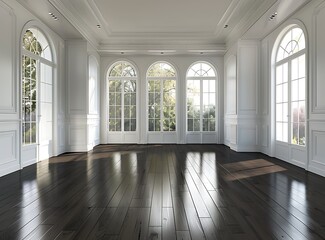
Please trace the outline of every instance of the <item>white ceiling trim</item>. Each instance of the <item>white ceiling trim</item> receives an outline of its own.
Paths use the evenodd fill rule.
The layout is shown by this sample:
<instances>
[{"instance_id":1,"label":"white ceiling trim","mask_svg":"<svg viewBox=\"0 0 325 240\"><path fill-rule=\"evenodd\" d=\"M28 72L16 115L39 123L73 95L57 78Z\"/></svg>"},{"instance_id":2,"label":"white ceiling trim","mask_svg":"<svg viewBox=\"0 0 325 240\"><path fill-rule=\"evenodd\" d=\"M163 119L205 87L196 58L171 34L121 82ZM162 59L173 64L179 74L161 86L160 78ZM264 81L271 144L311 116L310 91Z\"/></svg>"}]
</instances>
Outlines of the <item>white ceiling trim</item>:
<instances>
[{"instance_id":1,"label":"white ceiling trim","mask_svg":"<svg viewBox=\"0 0 325 240\"><path fill-rule=\"evenodd\" d=\"M62 0L48 0L68 21L79 31L92 46L96 49L98 49L98 41L92 35L84 26L86 25L82 23L81 19L76 18L75 16L79 16L78 15L76 11L73 13L65 7L61 1Z\"/></svg>"},{"instance_id":2,"label":"white ceiling trim","mask_svg":"<svg viewBox=\"0 0 325 240\"><path fill-rule=\"evenodd\" d=\"M89 9L91 12L93 16L98 22L105 31L107 35L113 34L112 33L111 29L110 29L108 24L103 16L100 11L96 3L95 4L95 0L84 0L84 1L86 5Z\"/></svg>"},{"instance_id":3,"label":"white ceiling trim","mask_svg":"<svg viewBox=\"0 0 325 240\"><path fill-rule=\"evenodd\" d=\"M233 43L235 41L243 36L261 17L262 16L277 2L280 0L263 0L263 3L260 5L258 9L254 9L252 8L248 11L247 12L240 22L232 29L231 33L227 36L226 41L229 45ZM261 0L257 0L255 1L259 1Z\"/></svg>"},{"instance_id":4,"label":"white ceiling trim","mask_svg":"<svg viewBox=\"0 0 325 240\"><path fill-rule=\"evenodd\" d=\"M235 11L240 5L240 0L233 0L229 6L225 13L220 20L217 26L216 25L215 34L216 35L218 36L223 30L225 25L226 24L230 21L229 20L233 15Z\"/></svg>"}]
</instances>

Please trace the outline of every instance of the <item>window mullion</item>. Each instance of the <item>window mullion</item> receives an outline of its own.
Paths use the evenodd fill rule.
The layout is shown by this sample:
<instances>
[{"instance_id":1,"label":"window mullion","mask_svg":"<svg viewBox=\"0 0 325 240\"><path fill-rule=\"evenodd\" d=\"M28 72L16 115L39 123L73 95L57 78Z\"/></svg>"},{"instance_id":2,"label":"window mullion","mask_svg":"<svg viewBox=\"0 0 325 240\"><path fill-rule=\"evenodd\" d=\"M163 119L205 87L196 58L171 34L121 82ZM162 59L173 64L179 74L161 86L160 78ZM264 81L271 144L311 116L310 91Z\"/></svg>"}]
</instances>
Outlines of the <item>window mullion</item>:
<instances>
[{"instance_id":1,"label":"window mullion","mask_svg":"<svg viewBox=\"0 0 325 240\"><path fill-rule=\"evenodd\" d=\"M121 79L122 83L121 84L121 129L123 133L124 131L124 107L125 109L124 102L124 85L125 79Z\"/></svg>"},{"instance_id":2,"label":"window mullion","mask_svg":"<svg viewBox=\"0 0 325 240\"><path fill-rule=\"evenodd\" d=\"M288 60L288 138L287 140L289 144L292 144L291 140L292 130L292 95L291 87L292 81L292 60L293 60L292 58L289 62Z\"/></svg>"},{"instance_id":3,"label":"window mullion","mask_svg":"<svg viewBox=\"0 0 325 240\"><path fill-rule=\"evenodd\" d=\"M163 101L164 87L163 85L164 81L163 79L159 80L161 81L160 86L161 87L160 90L160 131L163 132Z\"/></svg>"},{"instance_id":4,"label":"window mullion","mask_svg":"<svg viewBox=\"0 0 325 240\"><path fill-rule=\"evenodd\" d=\"M200 82L200 132L204 131L203 130L203 81L201 77Z\"/></svg>"}]
</instances>

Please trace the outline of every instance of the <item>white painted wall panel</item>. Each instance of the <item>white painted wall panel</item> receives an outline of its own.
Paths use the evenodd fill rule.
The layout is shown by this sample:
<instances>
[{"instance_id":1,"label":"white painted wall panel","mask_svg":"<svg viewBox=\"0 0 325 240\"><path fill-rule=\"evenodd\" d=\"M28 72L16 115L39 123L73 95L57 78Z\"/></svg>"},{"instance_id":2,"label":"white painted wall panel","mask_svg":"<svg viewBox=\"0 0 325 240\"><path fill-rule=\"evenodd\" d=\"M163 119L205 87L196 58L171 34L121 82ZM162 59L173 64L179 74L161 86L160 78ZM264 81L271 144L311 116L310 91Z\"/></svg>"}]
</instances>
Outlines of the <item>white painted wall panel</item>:
<instances>
[{"instance_id":1,"label":"white painted wall panel","mask_svg":"<svg viewBox=\"0 0 325 240\"><path fill-rule=\"evenodd\" d=\"M68 114L87 114L88 105L87 92L87 85L88 73L87 68L88 70L87 42L78 40L76 41L70 40L72 41L68 41L67 52L67 59L68 93Z\"/></svg>"},{"instance_id":2,"label":"white painted wall panel","mask_svg":"<svg viewBox=\"0 0 325 240\"><path fill-rule=\"evenodd\" d=\"M17 137L16 135L16 131L3 131L5 132L0 132L0 141L1 151L0 166L4 164L6 164L16 160L17 159L16 152L16 142L15 142Z\"/></svg>"},{"instance_id":3,"label":"white painted wall panel","mask_svg":"<svg viewBox=\"0 0 325 240\"><path fill-rule=\"evenodd\" d=\"M2 34L1 38L0 51L0 71L1 75L0 100L0 113L14 113L16 104L15 73L16 69L15 58L16 60L15 51L15 41L16 43L15 34L15 16L11 9L6 5L0 1L0 22L3 24L0 24L0 31Z\"/></svg>"},{"instance_id":4,"label":"white painted wall panel","mask_svg":"<svg viewBox=\"0 0 325 240\"><path fill-rule=\"evenodd\" d=\"M226 91L226 95L225 93L226 101L226 106L225 113L228 114L236 114L237 112L237 73L236 56L232 55L231 55L226 62L225 69L226 70L225 77L226 83L225 81Z\"/></svg>"},{"instance_id":5,"label":"white painted wall panel","mask_svg":"<svg viewBox=\"0 0 325 240\"><path fill-rule=\"evenodd\" d=\"M258 66L259 68L258 59L258 44L240 44L238 50L238 77L238 113L255 113L257 109L257 101L256 103L257 97L257 88Z\"/></svg>"},{"instance_id":6,"label":"white painted wall panel","mask_svg":"<svg viewBox=\"0 0 325 240\"><path fill-rule=\"evenodd\" d=\"M325 5L323 4L320 9L319 8L315 17L315 45L316 49L315 53L316 65L315 64L316 70L316 78L313 82L313 87L314 107L313 112L320 112L325 113L325 83L324 79L325 75L325 50L324 46L325 40L325 32L324 28L325 16Z\"/></svg>"}]
</instances>

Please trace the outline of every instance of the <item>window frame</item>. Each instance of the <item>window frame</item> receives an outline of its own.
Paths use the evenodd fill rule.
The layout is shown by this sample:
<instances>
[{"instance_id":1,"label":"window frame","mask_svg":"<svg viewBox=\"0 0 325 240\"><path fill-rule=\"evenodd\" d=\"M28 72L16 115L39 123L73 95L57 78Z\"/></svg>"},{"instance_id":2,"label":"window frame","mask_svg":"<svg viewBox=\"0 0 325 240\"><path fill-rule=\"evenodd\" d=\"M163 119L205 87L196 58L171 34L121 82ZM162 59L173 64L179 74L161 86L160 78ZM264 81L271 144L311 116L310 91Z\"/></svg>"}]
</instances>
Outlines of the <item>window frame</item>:
<instances>
[{"instance_id":1,"label":"window frame","mask_svg":"<svg viewBox=\"0 0 325 240\"><path fill-rule=\"evenodd\" d=\"M105 127L108 133L108 134L117 133L134 133L138 131L138 106L137 102L138 96L138 87L139 83L138 78L139 80L137 69L134 64L133 64L129 61L125 60L121 60L115 62L111 64L106 73L106 82L105 80L106 88L106 94L107 98L106 103L107 108L106 115L107 123L106 127ZM117 80L121 82L121 130L119 131L111 131L109 127L110 125L110 116L109 112L110 108L109 95L110 91L109 90L109 81L113 81L111 80ZM125 107L124 100L124 96L126 92L124 91L124 87L125 81L135 81L136 83L135 93L136 97L135 101L136 101L135 105L134 106L136 106L135 115L136 113L135 124L135 130L133 131L125 131L124 124L124 119L125 121L124 114ZM126 64L133 68L134 73L135 71L135 76L127 77L129 76L110 76L111 71L117 66L120 64ZM128 106L132 106L134 105L126 105ZM127 118L131 120L133 119L131 118Z\"/></svg>"},{"instance_id":2,"label":"window frame","mask_svg":"<svg viewBox=\"0 0 325 240\"><path fill-rule=\"evenodd\" d=\"M34 145L39 143L39 118L41 113L40 102L41 97L40 84L40 78L41 64L44 64L52 68L52 87L54 84L54 70L56 66L54 59L54 52L50 42L48 38L39 27L32 26L27 28L24 28L20 43L21 53L20 57L21 89L21 99L20 97L21 105L21 132L22 130L21 136L21 140L22 146L29 146ZM36 98L35 103L36 101L35 121L30 121L32 120L27 121L23 117L26 111L23 111L24 107L23 78L25 78L23 71L23 64L22 62L24 57L31 58L29 59L35 60L36 74L35 78L36 84L35 90L36 92ZM42 56L43 52L39 55L32 52L24 48L23 40L25 35L27 31L34 32L31 30L36 30L39 37L41 37L42 43L46 42L46 48L48 48L50 52L50 60ZM27 123L31 124L35 124L36 131L35 142L30 141L29 143L25 143L25 137L24 124L28 124ZM36 35L35 38L37 40ZM53 108L52 111L53 114Z\"/></svg>"},{"instance_id":3,"label":"window frame","mask_svg":"<svg viewBox=\"0 0 325 240\"><path fill-rule=\"evenodd\" d=\"M201 133L217 133L218 131L218 118L217 114L218 106L218 73L216 69L211 63L204 61L200 61L193 63L188 69L186 75L186 81L185 85L186 91L185 96L186 94L186 103L185 101L186 109L185 113L186 115L186 133L188 134ZM200 130L198 131L194 131L194 124L193 126L193 130L191 131L188 130L188 119L189 121L188 114L188 105L187 101L188 97L188 81L190 80L195 80L200 81ZM203 96L205 92L204 93L203 84L204 80L214 80L215 82L215 87L214 92L208 92L210 93L214 93L215 95L215 115L214 120L215 122L214 131L203 131L203 119L204 121L203 115L204 109ZM209 66L211 71L212 70L213 70L214 76L203 76L205 75L197 76L188 76L190 71L191 71L194 66L198 65L199 64L205 64Z\"/></svg>"},{"instance_id":4,"label":"window frame","mask_svg":"<svg viewBox=\"0 0 325 240\"><path fill-rule=\"evenodd\" d=\"M150 65L147 70L146 77L146 124L147 122L146 131L149 133L175 133L178 131L177 122L178 115L177 112L177 98L178 78L178 74L174 65L169 62L165 61L157 61ZM164 119L163 109L164 107L163 95L164 91L163 85L164 81L168 81L169 80L175 81L175 107L174 105L175 111L175 129L173 130L164 131L163 121ZM149 128L149 124L150 119L154 119L155 120L159 118L149 118L149 81L158 81L156 80L160 81L160 96L161 94L160 101L160 119L159 117L160 125L160 130L156 131L150 131ZM149 76L149 73L152 68L158 64L164 64L169 65L175 74L176 75L171 77L169 76L166 77L162 76Z\"/></svg>"},{"instance_id":5,"label":"window frame","mask_svg":"<svg viewBox=\"0 0 325 240\"><path fill-rule=\"evenodd\" d=\"M284 144L289 144L294 146L299 147L305 148L307 144L307 111L308 105L307 101L308 99L307 95L308 83L308 73L307 68L308 64L307 51L307 41L306 34L304 30L301 26L295 24L295 25L289 27L282 32L281 36L278 36L279 41L276 48L275 57L274 68L275 74L274 80L275 78L274 85L275 93L274 97L273 102L275 106L275 116L274 120L275 126L275 141ZM287 90L288 98L287 106L288 110L287 121L288 122L278 121L277 106L277 86L280 84L277 84L277 68L284 65L287 64L288 71L287 75L288 79L287 83L288 85L288 92ZM296 79L292 79L292 64L293 60L297 60L304 55L305 61L305 77L304 75L305 83L305 96L304 100L298 100L296 101L292 100L292 81L299 81L300 78ZM293 133L292 128L294 123L292 120L292 108L293 102L297 102L301 102L303 101L305 105L305 119L304 123L305 127L305 144L293 143ZM280 47L283 41L287 35L295 28L299 28L301 31L304 38L305 47L302 49L278 61L277 61ZM278 140L277 129L277 123L281 123L279 122L288 124L287 140Z\"/></svg>"}]
</instances>

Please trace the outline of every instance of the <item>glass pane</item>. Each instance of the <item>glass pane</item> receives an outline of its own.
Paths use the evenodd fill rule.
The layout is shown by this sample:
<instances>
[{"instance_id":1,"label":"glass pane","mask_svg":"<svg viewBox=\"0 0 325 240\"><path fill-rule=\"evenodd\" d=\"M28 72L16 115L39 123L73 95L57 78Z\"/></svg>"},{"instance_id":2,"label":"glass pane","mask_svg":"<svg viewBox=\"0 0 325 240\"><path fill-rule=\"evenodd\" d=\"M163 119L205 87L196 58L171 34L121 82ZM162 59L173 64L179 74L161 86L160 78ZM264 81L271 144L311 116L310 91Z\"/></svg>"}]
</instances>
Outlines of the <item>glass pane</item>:
<instances>
[{"instance_id":1,"label":"glass pane","mask_svg":"<svg viewBox=\"0 0 325 240\"><path fill-rule=\"evenodd\" d=\"M149 119L149 131L154 131L155 128L154 127L155 120L153 119Z\"/></svg>"},{"instance_id":2,"label":"glass pane","mask_svg":"<svg viewBox=\"0 0 325 240\"><path fill-rule=\"evenodd\" d=\"M299 145L304 145L306 144L306 140L305 138L306 132L305 123L299 123Z\"/></svg>"},{"instance_id":3,"label":"glass pane","mask_svg":"<svg viewBox=\"0 0 325 240\"><path fill-rule=\"evenodd\" d=\"M200 131L200 119L194 119L194 131Z\"/></svg>"},{"instance_id":4,"label":"glass pane","mask_svg":"<svg viewBox=\"0 0 325 240\"><path fill-rule=\"evenodd\" d=\"M283 132L283 140L284 142L288 142L289 141L288 134L289 127L287 126L289 126L288 123L283 123L283 130L282 128Z\"/></svg>"},{"instance_id":5,"label":"glass pane","mask_svg":"<svg viewBox=\"0 0 325 240\"><path fill-rule=\"evenodd\" d=\"M122 105L122 93L116 93L116 105Z\"/></svg>"},{"instance_id":6,"label":"glass pane","mask_svg":"<svg viewBox=\"0 0 325 240\"><path fill-rule=\"evenodd\" d=\"M305 106L305 102L303 101L304 102L299 102L299 122L301 123L305 123L306 121L306 117Z\"/></svg>"},{"instance_id":7,"label":"glass pane","mask_svg":"<svg viewBox=\"0 0 325 240\"><path fill-rule=\"evenodd\" d=\"M291 86L291 91L292 101L297 101L299 99L298 96L299 93L298 80L294 80L296 81L292 81Z\"/></svg>"},{"instance_id":8,"label":"glass pane","mask_svg":"<svg viewBox=\"0 0 325 240\"><path fill-rule=\"evenodd\" d=\"M124 131L130 131L131 127L130 124L130 119L124 119Z\"/></svg>"},{"instance_id":9,"label":"glass pane","mask_svg":"<svg viewBox=\"0 0 325 240\"><path fill-rule=\"evenodd\" d=\"M148 117L150 118L154 118L154 114L155 110L154 112L154 107L149 106L148 109Z\"/></svg>"},{"instance_id":10,"label":"glass pane","mask_svg":"<svg viewBox=\"0 0 325 240\"><path fill-rule=\"evenodd\" d=\"M136 118L136 106L130 106L131 114L131 118Z\"/></svg>"},{"instance_id":11,"label":"glass pane","mask_svg":"<svg viewBox=\"0 0 325 240\"><path fill-rule=\"evenodd\" d=\"M283 119L283 104L277 104L276 107L276 121L282 121Z\"/></svg>"},{"instance_id":12,"label":"glass pane","mask_svg":"<svg viewBox=\"0 0 325 240\"><path fill-rule=\"evenodd\" d=\"M31 143L36 143L36 123L31 123Z\"/></svg>"},{"instance_id":13,"label":"glass pane","mask_svg":"<svg viewBox=\"0 0 325 240\"><path fill-rule=\"evenodd\" d=\"M209 80L203 80L203 92L205 92L205 93L210 91L209 84Z\"/></svg>"},{"instance_id":14,"label":"glass pane","mask_svg":"<svg viewBox=\"0 0 325 240\"><path fill-rule=\"evenodd\" d=\"M31 127L30 123L25 123L25 144L30 144L31 142Z\"/></svg>"},{"instance_id":15,"label":"glass pane","mask_svg":"<svg viewBox=\"0 0 325 240\"><path fill-rule=\"evenodd\" d=\"M299 78L304 78L305 76L305 66L306 68L305 63L305 55L303 55L299 57Z\"/></svg>"},{"instance_id":16,"label":"glass pane","mask_svg":"<svg viewBox=\"0 0 325 240\"><path fill-rule=\"evenodd\" d=\"M298 102L293 102L291 106L292 110L292 115L291 119L292 117L292 122L296 122L297 124L299 117L299 106Z\"/></svg>"},{"instance_id":17,"label":"glass pane","mask_svg":"<svg viewBox=\"0 0 325 240\"><path fill-rule=\"evenodd\" d=\"M292 139L291 143L294 144L299 144L299 132L298 134L299 130L298 128L299 124L297 123L293 123L292 126Z\"/></svg>"},{"instance_id":18,"label":"glass pane","mask_svg":"<svg viewBox=\"0 0 325 240\"><path fill-rule=\"evenodd\" d=\"M113 120L112 118L109 122L109 131L116 131L116 127L114 126L116 126L114 118Z\"/></svg>"},{"instance_id":19,"label":"glass pane","mask_svg":"<svg viewBox=\"0 0 325 240\"><path fill-rule=\"evenodd\" d=\"M155 118L160 118L161 112L160 111L160 107L159 106L155 106L154 110L155 114Z\"/></svg>"},{"instance_id":20,"label":"glass pane","mask_svg":"<svg viewBox=\"0 0 325 240\"><path fill-rule=\"evenodd\" d=\"M109 105L111 106L116 104L115 99L115 93L110 93L109 96Z\"/></svg>"},{"instance_id":21,"label":"glass pane","mask_svg":"<svg viewBox=\"0 0 325 240\"><path fill-rule=\"evenodd\" d=\"M136 105L136 93L132 93L131 96L131 105Z\"/></svg>"},{"instance_id":22,"label":"glass pane","mask_svg":"<svg viewBox=\"0 0 325 240\"><path fill-rule=\"evenodd\" d=\"M283 101L283 85L280 85L276 86L276 103L282 103Z\"/></svg>"},{"instance_id":23,"label":"glass pane","mask_svg":"<svg viewBox=\"0 0 325 240\"><path fill-rule=\"evenodd\" d=\"M176 119L175 118L171 118L170 121L170 131L176 131Z\"/></svg>"},{"instance_id":24,"label":"glass pane","mask_svg":"<svg viewBox=\"0 0 325 240\"><path fill-rule=\"evenodd\" d=\"M282 83L283 81L283 65L281 65L277 67L276 70L276 83L277 85Z\"/></svg>"},{"instance_id":25,"label":"glass pane","mask_svg":"<svg viewBox=\"0 0 325 240\"><path fill-rule=\"evenodd\" d=\"M188 119L187 124L188 124L187 128L188 126L188 131L193 131L193 119Z\"/></svg>"},{"instance_id":26,"label":"glass pane","mask_svg":"<svg viewBox=\"0 0 325 240\"><path fill-rule=\"evenodd\" d=\"M116 119L116 131L121 131L121 119Z\"/></svg>"},{"instance_id":27,"label":"glass pane","mask_svg":"<svg viewBox=\"0 0 325 240\"><path fill-rule=\"evenodd\" d=\"M298 59L297 57L296 59L292 60L291 65L291 79L293 80L298 79L299 70Z\"/></svg>"},{"instance_id":28,"label":"glass pane","mask_svg":"<svg viewBox=\"0 0 325 240\"><path fill-rule=\"evenodd\" d=\"M115 81L114 80L110 80L109 83L109 92L115 92Z\"/></svg>"},{"instance_id":29,"label":"glass pane","mask_svg":"<svg viewBox=\"0 0 325 240\"><path fill-rule=\"evenodd\" d=\"M209 130L208 125L208 119L203 119L203 131L208 131Z\"/></svg>"},{"instance_id":30,"label":"glass pane","mask_svg":"<svg viewBox=\"0 0 325 240\"><path fill-rule=\"evenodd\" d=\"M169 119L164 119L163 122L163 131L169 131L169 126L170 122Z\"/></svg>"},{"instance_id":31,"label":"glass pane","mask_svg":"<svg viewBox=\"0 0 325 240\"><path fill-rule=\"evenodd\" d=\"M131 118L130 109L130 107L129 106L125 106L124 109L124 118L128 119Z\"/></svg>"},{"instance_id":32,"label":"glass pane","mask_svg":"<svg viewBox=\"0 0 325 240\"><path fill-rule=\"evenodd\" d=\"M215 101L216 96L215 93L210 93L209 96L209 104L211 105L215 105L216 103L216 99Z\"/></svg>"},{"instance_id":33,"label":"glass pane","mask_svg":"<svg viewBox=\"0 0 325 240\"><path fill-rule=\"evenodd\" d=\"M127 93L125 93L124 96L124 105L131 105L131 94Z\"/></svg>"},{"instance_id":34,"label":"glass pane","mask_svg":"<svg viewBox=\"0 0 325 240\"><path fill-rule=\"evenodd\" d=\"M279 141L283 141L283 128L282 123L277 122L276 125L276 140Z\"/></svg>"},{"instance_id":35,"label":"glass pane","mask_svg":"<svg viewBox=\"0 0 325 240\"><path fill-rule=\"evenodd\" d=\"M110 106L109 109L109 118L116 118L116 107L114 106Z\"/></svg>"},{"instance_id":36,"label":"glass pane","mask_svg":"<svg viewBox=\"0 0 325 240\"><path fill-rule=\"evenodd\" d=\"M131 131L136 131L136 119L132 119L131 122Z\"/></svg>"},{"instance_id":37,"label":"glass pane","mask_svg":"<svg viewBox=\"0 0 325 240\"><path fill-rule=\"evenodd\" d=\"M160 119L156 119L155 122L155 131L161 131L160 123Z\"/></svg>"},{"instance_id":38,"label":"glass pane","mask_svg":"<svg viewBox=\"0 0 325 240\"><path fill-rule=\"evenodd\" d=\"M122 107L120 106L116 106L116 118L121 118L122 116Z\"/></svg>"},{"instance_id":39,"label":"glass pane","mask_svg":"<svg viewBox=\"0 0 325 240\"><path fill-rule=\"evenodd\" d=\"M305 94L306 96L305 91L306 91L305 86L305 78L301 78L299 81L299 100L305 100Z\"/></svg>"},{"instance_id":40,"label":"glass pane","mask_svg":"<svg viewBox=\"0 0 325 240\"><path fill-rule=\"evenodd\" d=\"M216 123L214 119L210 119L209 122L209 130L212 131L216 131L215 125Z\"/></svg>"}]
</instances>

